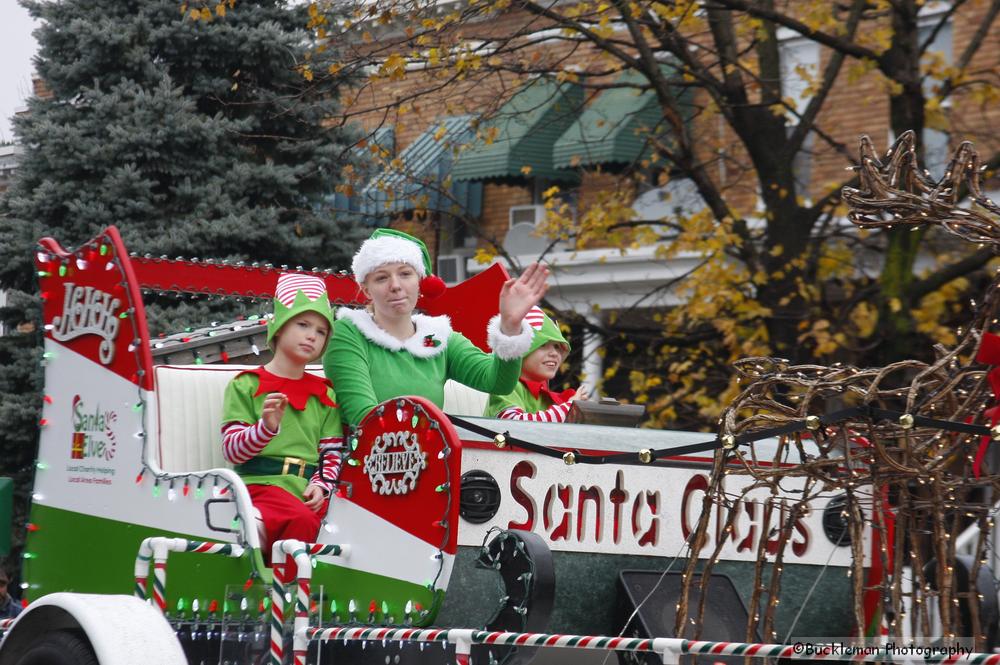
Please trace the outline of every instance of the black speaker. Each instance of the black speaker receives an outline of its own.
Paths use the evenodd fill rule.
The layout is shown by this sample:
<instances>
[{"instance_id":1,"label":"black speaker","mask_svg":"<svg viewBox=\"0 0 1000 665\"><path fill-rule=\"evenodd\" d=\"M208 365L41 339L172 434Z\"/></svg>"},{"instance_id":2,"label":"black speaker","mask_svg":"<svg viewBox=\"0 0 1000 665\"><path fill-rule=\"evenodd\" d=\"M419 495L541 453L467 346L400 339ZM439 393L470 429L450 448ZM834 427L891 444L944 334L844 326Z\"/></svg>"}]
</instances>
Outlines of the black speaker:
<instances>
[{"instance_id":1,"label":"black speaker","mask_svg":"<svg viewBox=\"0 0 1000 665\"><path fill-rule=\"evenodd\" d=\"M619 591L618 600L619 625L625 625L624 635L632 637L673 637L677 606L682 587L682 574L678 572L635 570L622 570L619 575L618 583ZM711 641L746 642L746 628L749 616L745 605L728 575L713 574L709 577L706 606L698 639ZM695 573L688 598L688 620L693 622L701 601L701 574ZM637 654L629 652L618 652L621 665L654 665L662 661L654 654ZM700 665L709 665L718 662L742 665L743 657L691 657ZM696 626L689 623L684 635L688 639L694 638Z\"/></svg>"}]
</instances>

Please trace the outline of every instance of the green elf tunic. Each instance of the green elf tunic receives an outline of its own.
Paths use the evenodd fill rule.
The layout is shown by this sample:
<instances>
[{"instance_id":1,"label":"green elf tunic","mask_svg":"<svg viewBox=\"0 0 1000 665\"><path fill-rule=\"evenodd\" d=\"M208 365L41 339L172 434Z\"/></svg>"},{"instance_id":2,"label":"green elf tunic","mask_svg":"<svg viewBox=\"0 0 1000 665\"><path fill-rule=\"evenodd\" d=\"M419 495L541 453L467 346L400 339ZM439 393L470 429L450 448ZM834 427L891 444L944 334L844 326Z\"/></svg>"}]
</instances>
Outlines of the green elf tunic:
<instances>
[{"instance_id":1,"label":"green elf tunic","mask_svg":"<svg viewBox=\"0 0 1000 665\"><path fill-rule=\"evenodd\" d=\"M565 422L571 406L568 400L575 395L576 391L571 389L560 392L554 392L549 389L547 381L532 381L522 376L512 393L506 394L491 394L484 413L485 417L541 422ZM571 348L557 324L537 306L528 312L525 318L535 331L531 345L525 357L536 351L549 342L553 342L565 348L567 354Z\"/></svg>"},{"instance_id":2,"label":"green elf tunic","mask_svg":"<svg viewBox=\"0 0 1000 665\"><path fill-rule=\"evenodd\" d=\"M536 382L521 378L513 392L505 395L491 394L484 413L485 417L542 422L564 422L572 404L566 401L575 394L576 390L570 389L557 393L548 389L547 382Z\"/></svg>"},{"instance_id":3,"label":"green elf tunic","mask_svg":"<svg viewBox=\"0 0 1000 665\"><path fill-rule=\"evenodd\" d=\"M317 465L320 454L320 447L327 443L339 445L343 436L340 412L334 401L334 393L328 380L308 374L301 379L286 379L258 369L238 374L225 388L222 424L233 423L256 424L261 417L264 399L270 392L282 392L289 396L289 403L282 418L279 430L255 456L259 455L281 461L286 457L298 458L311 465ZM240 465L235 463L235 469L247 484L261 484L281 487L295 496L301 498L310 480L328 489L328 472L325 468L322 476L304 477L288 474L280 475L251 475L240 472ZM228 460L245 459L248 455L237 450L225 451Z\"/></svg>"},{"instance_id":4,"label":"green elf tunic","mask_svg":"<svg viewBox=\"0 0 1000 665\"><path fill-rule=\"evenodd\" d=\"M416 333L405 341L400 341L376 325L371 314L363 309L340 308L324 361L325 375L332 378L344 416L349 424L357 425L372 408L385 400L405 395L421 395L441 408L444 398L444 384L449 378L484 392L508 393L514 388L520 374L522 355L530 348L533 332L528 322L523 322L521 333L513 338L500 332L498 315L488 326L488 341L494 352L487 355L459 333L453 331L448 316L412 315Z\"/></svg>"}]
</instances>

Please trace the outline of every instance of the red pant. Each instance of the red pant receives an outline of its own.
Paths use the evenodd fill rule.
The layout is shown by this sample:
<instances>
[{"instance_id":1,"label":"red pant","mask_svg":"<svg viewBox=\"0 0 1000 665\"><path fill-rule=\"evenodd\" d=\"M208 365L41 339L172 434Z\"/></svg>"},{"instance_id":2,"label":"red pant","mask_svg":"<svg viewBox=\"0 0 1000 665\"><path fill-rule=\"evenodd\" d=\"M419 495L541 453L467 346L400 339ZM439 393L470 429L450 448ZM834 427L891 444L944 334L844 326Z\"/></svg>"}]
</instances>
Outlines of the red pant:
<instances>
[{"instance_id":1,"label":"red pant","mask_svg":"<svg viewBox=\"0 0 1000 665\"><path fill-rule=\"evenodd\" d=\"M260 512L265 527L267 542L261 542L266 561L270 558L271 546L275 541L285 539L297 539L307 543L315 542L323 516L326 512L327 502L323 504L320 512L315 512L306 506L304 502L281 487L271 485L249 484L247 486L253 504Z\"/></svg>"}]
</instances>

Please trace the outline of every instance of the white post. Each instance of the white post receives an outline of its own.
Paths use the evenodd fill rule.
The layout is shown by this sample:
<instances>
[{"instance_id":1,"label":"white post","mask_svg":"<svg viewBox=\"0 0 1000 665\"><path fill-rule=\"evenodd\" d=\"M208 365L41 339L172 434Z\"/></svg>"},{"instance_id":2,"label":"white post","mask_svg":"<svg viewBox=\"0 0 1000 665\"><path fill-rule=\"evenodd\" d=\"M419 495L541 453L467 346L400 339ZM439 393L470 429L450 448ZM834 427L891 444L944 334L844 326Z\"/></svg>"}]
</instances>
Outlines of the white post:
<instances>
[{"instance_id":1,"label":"white post","mask_svg":"<svg viewBox=\"0 0 1000 665\"><path fill-rule=\"evenodd\" d=\"M448 639L455 644L456 654L455 665L470 665L471 650L472 642L472 631L465 629L454 629L448 631Z\"/></svg>"},{"instance_id":2,"label":"white post","mask_svg":"<svg viewBox=\"0 0 1000 665\"><path fill-rule=\"evenodd\" d=\"M678 665L680 661L680 657L682 653L678 647L683 640L666 638L655 638L653 641L653 650L660 655L664 665Z\"/></svg>"},{"instance_id":3,"label":"white post","mask_svg":"<svg viewBox=\"0 0 1000 665\"><path fill-rule=\"evenodd\" d=\"M584 377L583 382L596 390L603 377L603 359L598 352L605 340L600 333L587 331L584 336L583 353L583 369ZM603 324L596 315L587 315L586 319L591 325L599 327Z\"/></svg>"}]
</instances>

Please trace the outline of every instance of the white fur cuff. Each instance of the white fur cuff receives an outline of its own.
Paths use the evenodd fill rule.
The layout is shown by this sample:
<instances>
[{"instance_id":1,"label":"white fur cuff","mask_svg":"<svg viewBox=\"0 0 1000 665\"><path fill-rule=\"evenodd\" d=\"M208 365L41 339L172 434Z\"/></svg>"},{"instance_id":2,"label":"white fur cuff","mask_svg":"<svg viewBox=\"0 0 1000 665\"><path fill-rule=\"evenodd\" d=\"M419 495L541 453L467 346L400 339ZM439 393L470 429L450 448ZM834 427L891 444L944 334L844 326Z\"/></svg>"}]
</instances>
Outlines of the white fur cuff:
<instances>
[{"instance_id":1,"label":"white fur cuff","mask_svg":"<svg viewBox=\"0 0 1000 665\"><path fill-rule=\"evenodd\" d=\"M523 319L521 323L521 331L518 335L512 336L505 335L500 329L500 315L498 314L490 320L487 329L488 336L487 340L489 345L493 350L496 356L503 360L510 360L519 359L530 350L534 333L529 323Z\"/></svg>"}]
</instances>

